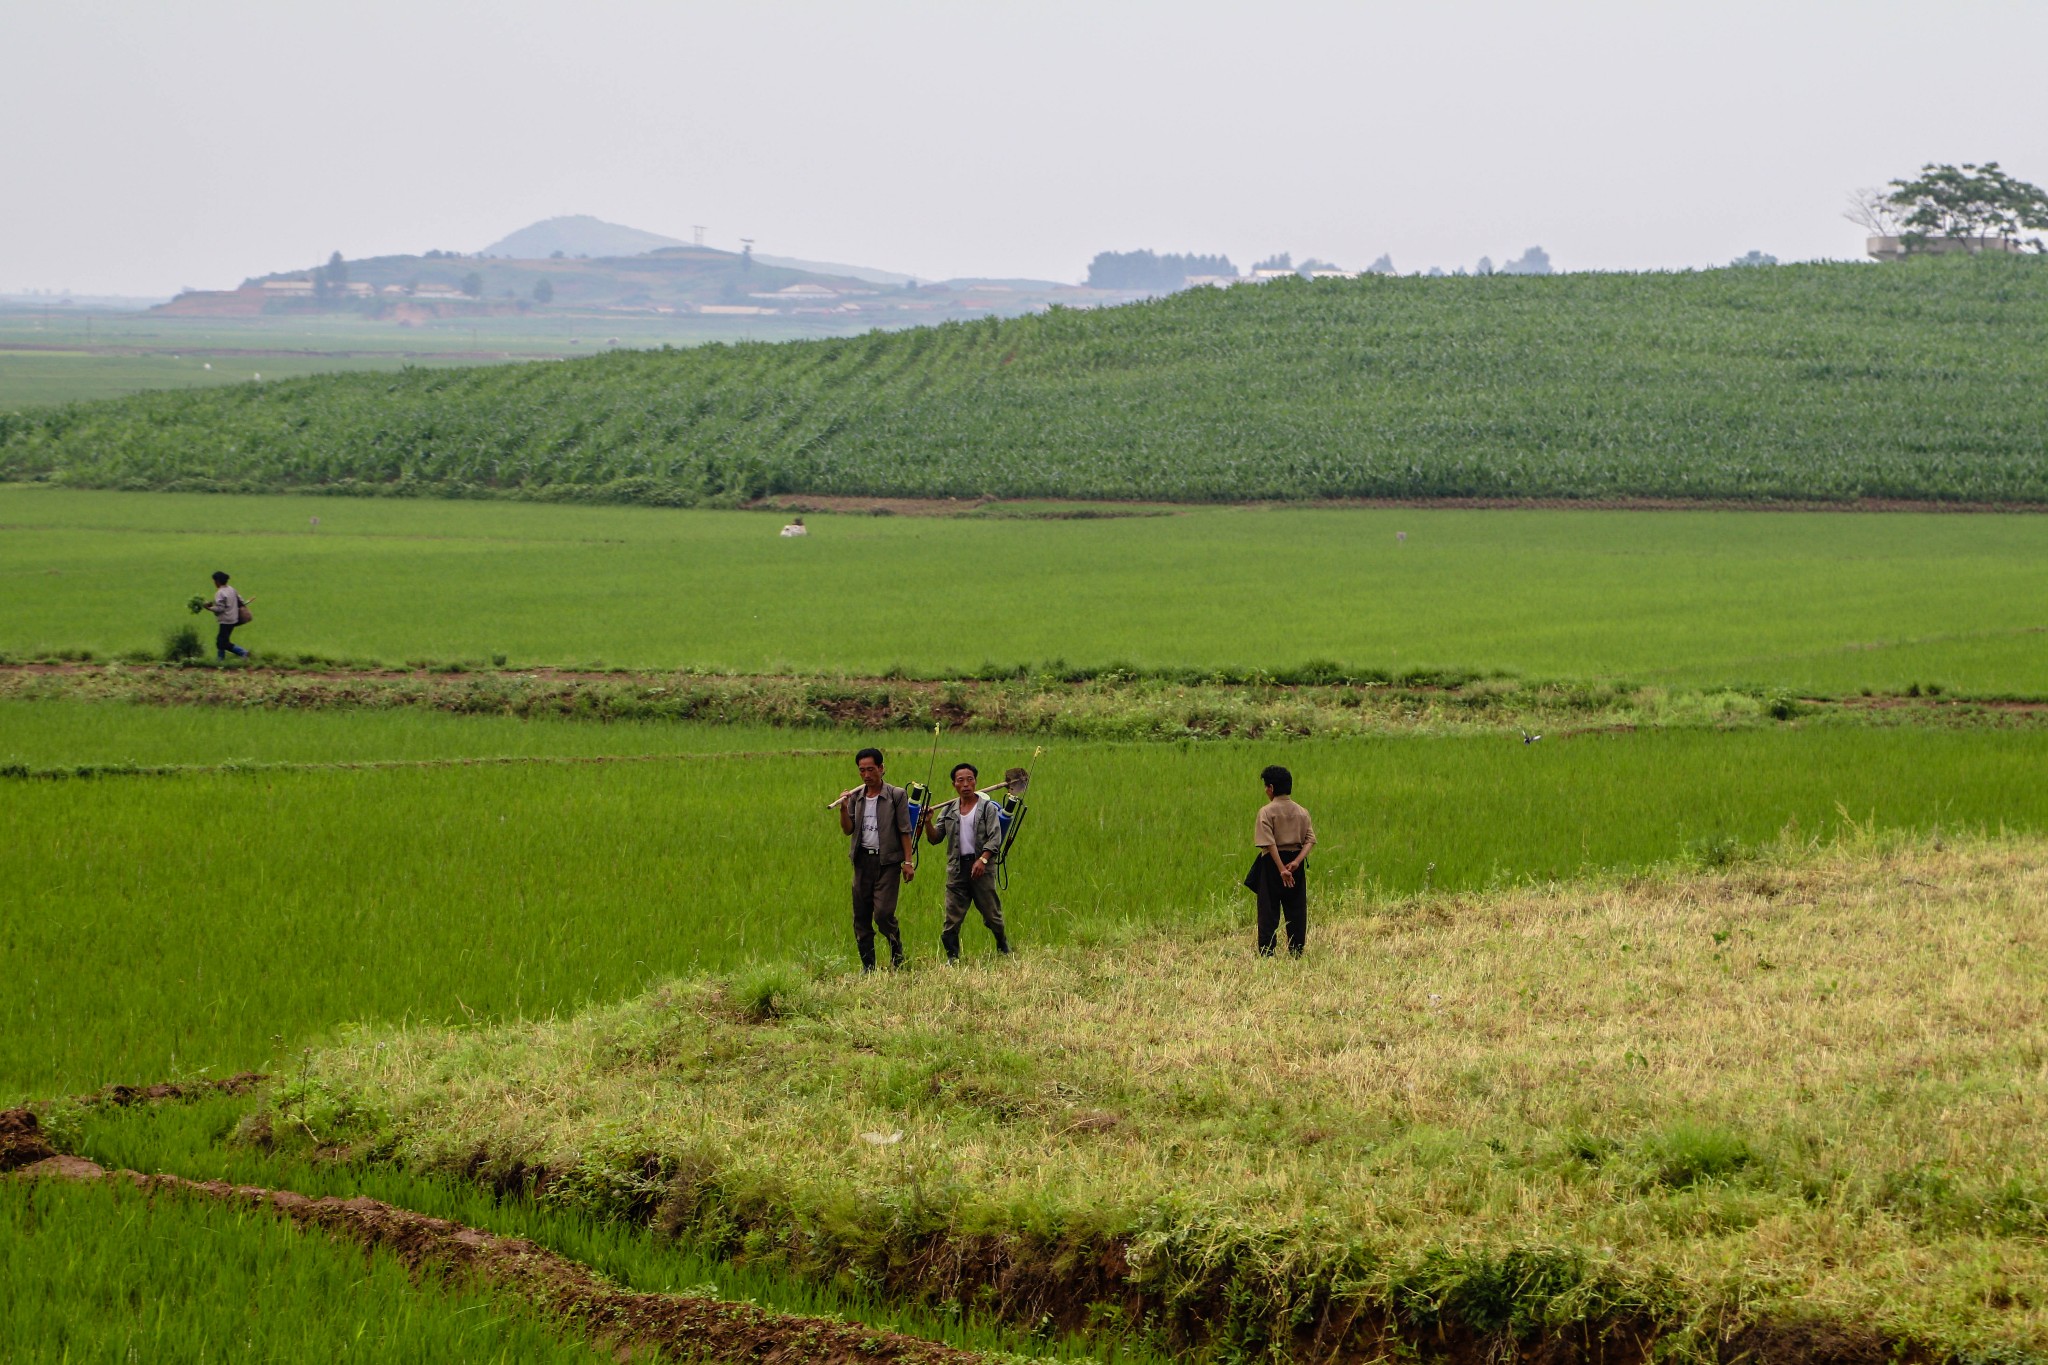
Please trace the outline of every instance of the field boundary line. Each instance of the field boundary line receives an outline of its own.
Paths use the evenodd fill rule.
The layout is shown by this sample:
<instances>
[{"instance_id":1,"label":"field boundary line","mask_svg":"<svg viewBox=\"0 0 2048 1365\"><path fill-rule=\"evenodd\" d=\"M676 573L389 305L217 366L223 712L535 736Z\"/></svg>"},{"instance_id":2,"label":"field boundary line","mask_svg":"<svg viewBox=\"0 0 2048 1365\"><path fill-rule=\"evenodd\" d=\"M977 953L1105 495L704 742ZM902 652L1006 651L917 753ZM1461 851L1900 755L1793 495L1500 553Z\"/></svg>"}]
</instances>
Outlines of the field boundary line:
<instances>
[{"instance_id":1,"label":"field boundary line","mask_svg":"<svg viewBox=\"0 0 2048 1365\"><path fill-rule=\"evenodd\" d=\"M33 781L87 780L115 777L173 777L218 774L260 774L298 772L334 772L533 765L561 766L818 757L843 757L843 747L825 749L787 749L603 755L494 755L415 759L300 761L296 760L254 761L229 760L211 764L87 764L41 767L20 764L0 765L0 780Z\"/></svg>"}]
</instances>

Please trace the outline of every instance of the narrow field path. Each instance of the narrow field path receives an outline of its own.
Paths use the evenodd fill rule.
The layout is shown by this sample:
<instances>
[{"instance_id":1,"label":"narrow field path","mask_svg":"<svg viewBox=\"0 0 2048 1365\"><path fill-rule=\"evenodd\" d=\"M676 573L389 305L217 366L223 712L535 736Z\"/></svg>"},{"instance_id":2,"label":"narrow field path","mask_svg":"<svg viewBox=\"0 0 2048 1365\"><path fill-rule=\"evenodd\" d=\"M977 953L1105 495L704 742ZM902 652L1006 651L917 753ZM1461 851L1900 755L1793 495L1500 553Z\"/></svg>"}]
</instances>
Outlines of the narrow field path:
<instances>
[{"instance_id":1,"label":"narrow field path","mask_svg":"<svg viewBox=\"0 0 2048 1365\"><path fill-rule=\"evenodd\" d=\"M774 1312L757 1305L692 1295L626 1291L607 1283L589 1268L525 1239L505 1237L368 1198L312 1198L287 1190L105 1168L82 1158L57 1153L42 1136L32 1111L0 1112L0 1169L14 1167L13 1178L82 1181L127 1180L146 1192L254 1206L372 1250L391 1250L410 1271L460 1275L519 1296L626 1359L630 1348L654 1347L686 1358L828 1365L850 1362L961 1365L985 1359L977 1353L837 1319Z\"/></svg>"}]
</instances>

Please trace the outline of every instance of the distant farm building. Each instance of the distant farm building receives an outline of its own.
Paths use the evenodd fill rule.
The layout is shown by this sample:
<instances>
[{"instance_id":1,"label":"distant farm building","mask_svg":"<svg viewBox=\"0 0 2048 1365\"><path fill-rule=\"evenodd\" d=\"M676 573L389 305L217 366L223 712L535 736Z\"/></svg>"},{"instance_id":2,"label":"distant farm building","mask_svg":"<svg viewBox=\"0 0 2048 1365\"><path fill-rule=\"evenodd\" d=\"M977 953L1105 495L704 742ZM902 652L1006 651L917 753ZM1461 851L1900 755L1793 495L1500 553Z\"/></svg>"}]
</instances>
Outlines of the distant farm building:
<instances>
[{"instance_id":1,"label":"distant farm building","mask_svg":"<svg viewBox=\"0 0 2048 1365\"><path fill-rule=\"evenodd\" d=\"M839 292L830 288L812 283L796 283L775 291L749 294L750 298L786 305L805 305L836 304L839 300Z\"/></svg>"}]
</instances>

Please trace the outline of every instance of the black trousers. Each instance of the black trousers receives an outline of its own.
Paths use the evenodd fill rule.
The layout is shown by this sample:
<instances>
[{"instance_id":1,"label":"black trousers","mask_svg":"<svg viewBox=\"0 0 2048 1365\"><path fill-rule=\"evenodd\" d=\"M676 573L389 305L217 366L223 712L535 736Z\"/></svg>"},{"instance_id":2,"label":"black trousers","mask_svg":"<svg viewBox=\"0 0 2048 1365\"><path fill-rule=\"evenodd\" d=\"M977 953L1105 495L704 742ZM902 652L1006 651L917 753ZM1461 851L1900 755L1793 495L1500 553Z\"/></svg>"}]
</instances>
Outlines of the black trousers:
<instances>
[{"instance_id":1,"label":"black trousers","mask_svg":"<svg viewBox=\"0 0 2048 1365\"><path fill-rule=\"evenodd\" d=\"M1307 863L1295 870L1293 887L1285 887L1270 857L1261 851L1251 879L1257 899L1257 948L1261 955L1274 955L1278 929L1284 917L1289 953L1299 957L1304 952L1307 926ZM1291 861L1301 850L1279 849L1282 859Z\"/></svg>"},{"instance_id":2,"label":"black trousers","mask_svg":"<svg viewBox=\"0 0 2048 1365\"><path fill-rule=\"evenodd\" d=\"M863 852L853 859L852 892L852 912L857 951L864 968L872 969L876 964L875 936L877 929L890 948L892 966L901 966L904 956L897 913L903 863L899 861L884 863L879 854Z\"/></svg>"}]
</instances>

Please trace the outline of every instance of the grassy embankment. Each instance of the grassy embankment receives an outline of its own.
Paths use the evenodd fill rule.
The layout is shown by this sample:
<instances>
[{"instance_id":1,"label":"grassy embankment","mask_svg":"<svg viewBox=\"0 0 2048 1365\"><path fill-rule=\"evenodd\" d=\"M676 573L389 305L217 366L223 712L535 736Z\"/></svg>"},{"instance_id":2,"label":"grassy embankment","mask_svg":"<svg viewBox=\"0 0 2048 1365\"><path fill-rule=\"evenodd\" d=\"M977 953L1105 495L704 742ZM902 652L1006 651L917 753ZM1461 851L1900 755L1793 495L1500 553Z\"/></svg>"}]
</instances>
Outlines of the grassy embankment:
<instances>
[{"instance_id":1,"label":"grassy embankment","mask_svg":"<svg viewBox=\"0 0 2048 1365\"><path fill-rule=\"evenodd\" d=\"M1609 1348L1798 1359L2032 1360L2048 1350L2048 1181L2041 1085L2048 1045L2037 1003L2048 986L2048 848L2036 840L1897 845L1862 837L1818 854L1790 851L1722 871L1399 900L1325 896L1307 960L1254 963L1235 933L1151 925L1104 944L1040 950L1001 965L864 980L775 967L689 980L571 1019L502 1027L366 1029L321 1052L271 1103L268 1129L286 1147L341 1142L420 1171L455 1171L544 1189L550 1202L638 1216L754 1262L930 1295L1238 1350L1448 1350L1461 1359L1611 1330Z\"/></svg>"},{"instance_id":2,"label":"grassy embankment","mask_svg":"<svg viewBox=\"0 0 2048 1365\"><path fill-rule=\"evenodd\" d=\"M84 493L0 487L0 653L161 654L165 633L198 620L209 657L211 617L189 617L183 604L216 566L232 572L258 612L241 637L263 657L563 665L926 678L1126 671L1189 679L1328 675L1364 678L1509 673L1531 680L1618 680L1677 689L1736 687L1829 695L1939 684L1952 694L2048 695L2048 518L2026 516L1205 509L1182 516L1070 523L818 516L807 541L779 541L773 520L749 514L423 502ZM962 562L987 569L989 611L959 611L938 586ZM898 591L851 592L863 575Z\"/></svg>"},{"instance_id":3,"label":"grassy embankment","mask_svg":"<svg viewBox=\"0 0 2048 1365\"><path fill-rule=\"evenodd\" d=\"M325 377L204 392L170 392L0 417L0 476L85 486L236 491L312 489L698 504L776 492L1161 498L1185 501L1343 496L1677 497L1750 500L1887 498L2042 503L2048 495L2048 273L2038 261L1983 257L1879 268L1843 264L1677 274L1289 282L1223 291L1198 289L1147 304L799 343L608 355L572 364Z\"/></svg>"}]
</instances>

